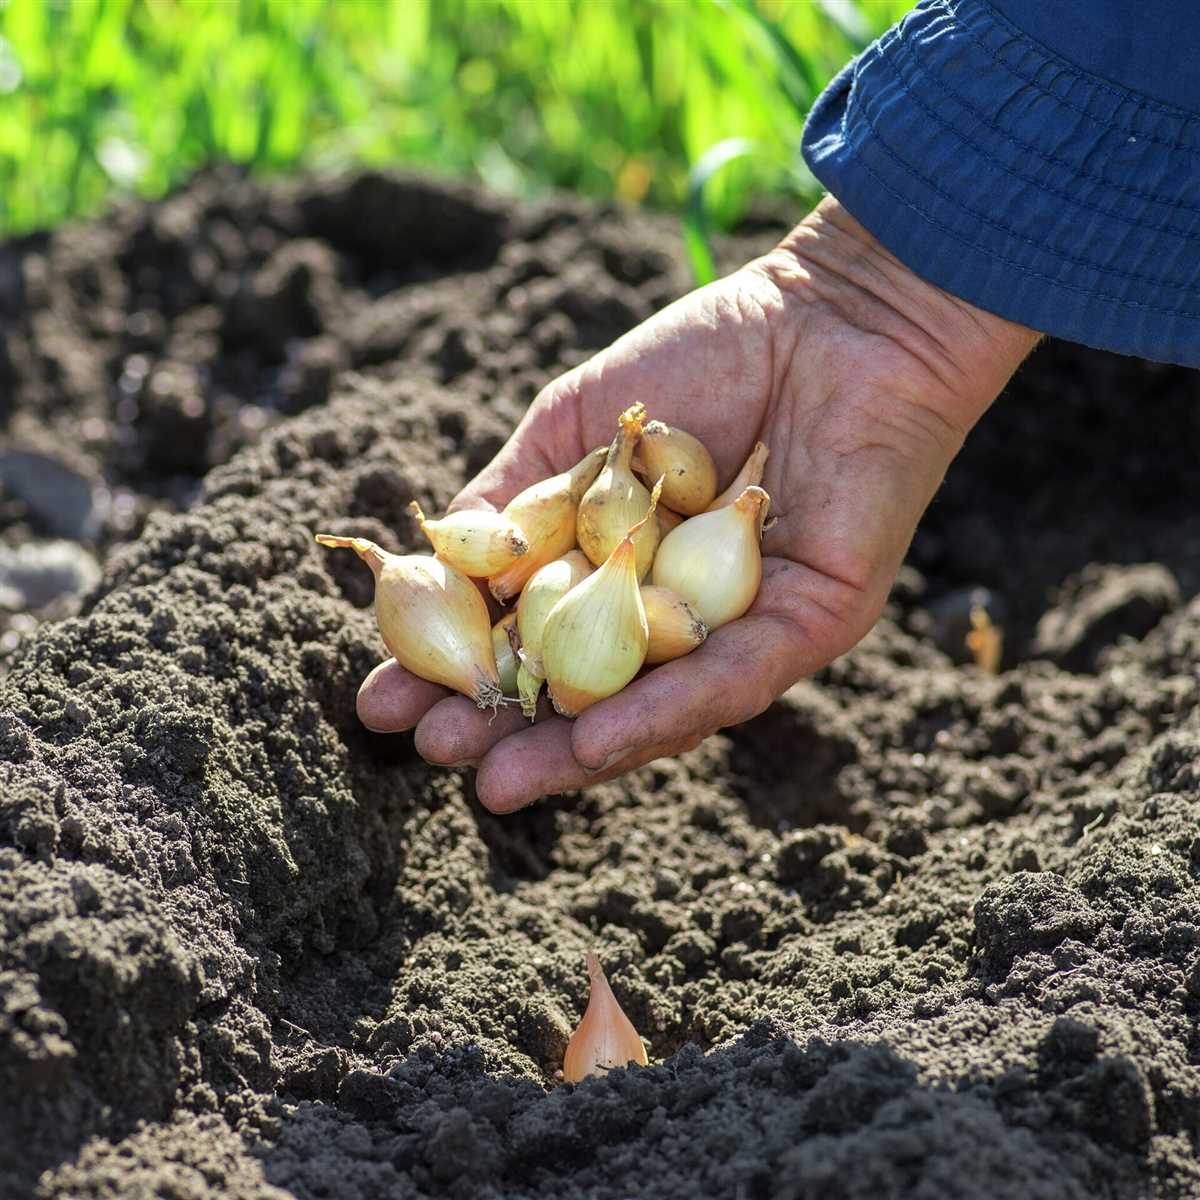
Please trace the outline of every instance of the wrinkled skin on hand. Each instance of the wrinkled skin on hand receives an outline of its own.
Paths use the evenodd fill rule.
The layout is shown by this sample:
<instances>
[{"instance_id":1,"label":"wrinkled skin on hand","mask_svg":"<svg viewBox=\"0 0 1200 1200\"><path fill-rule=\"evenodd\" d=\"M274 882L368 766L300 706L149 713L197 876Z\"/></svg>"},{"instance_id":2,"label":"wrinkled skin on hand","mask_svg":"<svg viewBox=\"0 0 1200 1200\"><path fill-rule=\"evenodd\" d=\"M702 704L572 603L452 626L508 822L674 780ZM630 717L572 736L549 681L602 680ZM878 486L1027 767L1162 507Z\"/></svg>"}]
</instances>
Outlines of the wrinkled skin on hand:
<instances>
[{"instance_id":1,"label":"wrinkled skin on hand","mask_svg":"<svg viewBox=\"0 0 1200 1200\"><path fill-rule=\"evenodd\" d=\"M973 307L922 281L894 258L829 197L776 250L727 277L682 298L543 390L497 457L450 506L504 506L520 489L575 464L588 450L611 441L619 412L639 400L649 415L697 435L714 455L723 489L760 439L771 449L764 480L776 521L764 535L764 577L759 595L746 616L713 632L698 651L653 670L571 722L554 714L545 703L532 727L514 705L494 719L464 698L408 674L393 660L381 664L362 685L357 708L363 723L379 732L415 729L416 748L431 763L477 766L476 794L492 812L511 812L545 795L584 786L693 747L714 731L757 715L788 687L855 645L874 625L923 512L966 436L1037 340L1037 334Z\"/></svg>"}]
</instances>

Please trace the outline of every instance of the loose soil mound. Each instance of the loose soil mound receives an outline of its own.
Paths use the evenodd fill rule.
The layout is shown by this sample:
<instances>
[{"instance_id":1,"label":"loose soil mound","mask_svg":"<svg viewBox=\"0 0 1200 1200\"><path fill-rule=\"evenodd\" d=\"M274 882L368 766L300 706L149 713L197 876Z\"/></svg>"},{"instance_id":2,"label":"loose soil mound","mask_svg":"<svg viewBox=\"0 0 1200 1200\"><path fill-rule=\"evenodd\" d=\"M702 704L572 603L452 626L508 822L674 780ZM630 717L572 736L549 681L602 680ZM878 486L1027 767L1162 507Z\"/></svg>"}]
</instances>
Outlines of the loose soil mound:
<instances>
[{"instance_id":1,"label":"loose soil mound","mask_svg":"<svg viewBox=\"0 0 1200 1200\"><path fill-rule=\"evenodd\" d=\"M106 575L75 617L46 625L14 654L0 706L0 1196L339 1196L1185 1197L1200 1192L1198 720L1200 521L1189 498L1200 394L1195 375L1052 345L1039 352L972 438L923 525L885 618L861 646L750 723L624 780L495 819L474 802L469 775L422 764L407 738L369 735L354 718L355 687L380 654L365 571L312 545L316 526L353 527L395 550L419 545L406 502L438 508L492 455L539 384L635 323L687 286L669 225L560 201L512 210L471 190L382 175L265 189L216 174L162 204L4 248L1 305L12 320L1 357L13 444L40 436L151 513L139 540L99 534ZM566 1038L585 1001L584 951L595 947L656 1065L572 1087L554 1084ZM987 587L1008 628L1008 671L994 679L959 665L965 587ZM5 510L9 536L45 533L16 500Z\"/></svg>"}]
</instances>

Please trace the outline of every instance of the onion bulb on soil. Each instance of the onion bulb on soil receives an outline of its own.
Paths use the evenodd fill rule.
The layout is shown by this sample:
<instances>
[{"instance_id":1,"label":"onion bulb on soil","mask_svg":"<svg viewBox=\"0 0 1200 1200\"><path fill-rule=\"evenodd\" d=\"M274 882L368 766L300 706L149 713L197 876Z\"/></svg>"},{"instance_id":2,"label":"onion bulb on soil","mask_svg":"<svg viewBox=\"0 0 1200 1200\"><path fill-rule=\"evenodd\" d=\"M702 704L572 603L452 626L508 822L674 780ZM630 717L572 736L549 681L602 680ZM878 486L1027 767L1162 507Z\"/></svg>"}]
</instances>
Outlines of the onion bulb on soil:
<instances>
[{"instance_id":1,"label":"onion bulb on soil","mask_svg":"<svg viewBox=\"0 0 1200 1200\"><path fill-rule=\"evenodd\" d=\"M648 1061L644 1046L632 1024L619 1005L596 955L589 952L586 962L591 984L588 1004L584 1015L568 1042L564 1056L563 1077L566 1082L578 1082L591 1075L602 1075L610 1069L634 1063L645 1066Z\"/></svg>"},{"instance_id":2,"label":"onion bulb on soil","mask_svg":"<svg viewBox=\"0 0 1200 1200\"><path fill-rule=\"evenodd\" d=\"M596 448L568 471L531 485L512 499L501 514L521 530L529 544L529 551L509 566L490 575L489 588L497 602L508 603L518 596L525 584L541 567L573 550L576 544L577 511L582 497L599 473L607 453L606 448Z\"/></svg>"},{"instance_id":3,"label":"onion bulb on soil","mask_svg":"<svg viewBox=\"0 0 1200 1200\"><path fill-rule=\"evenodd\" d=\"M577 520L577 535L579 546L596 566L602 565L636 522L639 526L635 544L638 579L643 578L650 567L658 541L657 521L640 522L648 506L650 493L634 474L631 466L633 452L641 435L645 407L636 403L620 415L618 430L608 450L604 466L581 500Z\"/></svg>"},{"instance_id":4,"label":"onion bulb on soil","mask_svg":"<svg viewBox=\"0 0 1200 1200\"><path fill-rule=\"evenodd\" d=\"M528 552L529 544L523 532L503 515L487 510L465 509L435 520L426 518L419 503L413 500L409 507L439 558L470 577L486 577L511 565Z\"/></svg>"},{"instance_id":5,"label":"onion bulb on soil","mask_svg":"<svg viewBox=\"0 0 1200 1200\"><path fill-rule=\"evenodd\" d=\"M515 639L511 631L515 631L517 616L515 610L501 618L492 628L492 639L501 688L506 697L513 697L517 696L517 686L519 659L514 643Z\"/></svg>"},{"instance_id":6,"label":"onion bulb on soil","mask_svg":"<svg viewBox=\"0 0 1200 1200\"><path fill-rule=\"evenodd\" d=\"M542 660L552 703L561 715L573 717L600 700L616 693L632 680L645 661L649 632L639 584L636 538L639 531L652 525L662 480L658 480L642 518L633 524L600 568L565 594L551 609L542 631Z\"/></svg>"},{"instance_id":7,"label":"onion bulb on soil","mask_svg":"<svg viewBox=\"0 0 1200 1200\"><path fill-rule=\"evenodd\" d=\"M662 503L678 513L689 516L704 512L717 494L717 471L711 455L697 437L655 419L644 424L638 447L638 456L646 477L652 479L663 477Z\"/></svg>"},{"instance_id":8,"label":"onion bulb on soil","mask_svg":"<svg viewBox=\"0 0 1200 1200\"><path fill-rule=\"evenodd\" d=\"M971 652L978 667L983 673L990 675L998 674L1003 653L1003 632L1000 626L993 623L985 606L977 604L970 609L970 620L971 628L965 637L966 646Z\"/></svg>"},{"instance_id":9,"label":"onion bulb on soil","mask_svg":"<svg viewBox=\"0 0 1200 1200\"><path fill-rule=\"evenodd\" d=\"M770 501L767 493L757 486L750 486L731 504L686 520L665 538L654 561L652 583L680 594L696 611L711 631L743 615L756 597L762 579L761 528Z\"/></svg>"},{"instance_id":10,"label":"onion bulb on soil","mask_svg":"<svg viewBox=\"0 0 1200 1200\"><path fill-rule=\"evenodd\" d=\"M367 564L375 575L375 608L379 628L387 649L405 669L424 679L447 686L473 699L480 708L496 708L503 700L488 611L481 592L467 576L448 563L434 556L390 554L368 539L319 534L315 538L322 546L353 549Z\"/></svg>"},{"instance_id":11,"label":"onion bulb on soil","mask_svg":"<svg viewBox=\"0 0 1200 1200\"><path fill-rule=\"evenodd\" d=\"M761 484L769 450L763 442L756 442L755 446L745 463L729 486L708 505L705 511L711 512L733 503L749 487Z\"/></svg>"},{"instance_id":12,"label":"onion bulb on soil","mask_svg":"<svg viewBox=\"0 0 1200 1200\"><path fill-rule=\"evenodd\" d=\"M645 662L651 665L663 663L688 654L704 642L708 635L707 626L685 599L667 588L653 585L644 585L641 590L648 626L648 642Z\"/></svg>"},{"instance_id":13,"label":"onion bulb on soil","mask_svg":"<svg viewBox=\"0 0 1200 1200\"><path fill-rule=\"evenodd\" d=\"M582 552L575 550L540 568L526 584L517 603L516 616L520 642L518 688L524 714L532 720L535 714L537 698L545 677L542 655L543 632L547 616L556 603L574 587L593 573L592 564Z\"/></svg>"}]
</instances>

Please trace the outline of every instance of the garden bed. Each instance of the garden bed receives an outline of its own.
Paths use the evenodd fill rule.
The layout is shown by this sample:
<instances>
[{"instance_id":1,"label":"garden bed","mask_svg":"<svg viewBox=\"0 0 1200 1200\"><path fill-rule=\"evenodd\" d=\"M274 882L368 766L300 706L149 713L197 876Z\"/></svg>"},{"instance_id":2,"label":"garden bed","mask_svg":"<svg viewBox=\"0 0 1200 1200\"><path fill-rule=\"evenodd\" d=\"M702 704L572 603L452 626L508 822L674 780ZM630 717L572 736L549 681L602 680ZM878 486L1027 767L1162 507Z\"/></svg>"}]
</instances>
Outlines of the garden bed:
<instances>
[{"instance_id":1,"label":"garden bed","mask_svg":"<svg viewBox=\"0 0 1200 1200\"><path fill-rule=\"evenodd\" d=\"M470 772L429 768L405 738L368 734L354 718L356 685L381 655L366 571L312 543L316 527L344 515L391 550L422 545L405 505L439 509L493 454L538 388L688 287L672 223L560 199L517 207L465 188L398 176L260 186L217 171L167 201L0 248L4 450L61 466L89 524L67 529L44 488L6 483L0 532L9 547L57 536L86 544L104 579L80 600L65 593L14 629L0 706L0 1184L44 1196L409 1196L1182 1197L1197 1193L1200 986L1197 681L1200 630L1200 517L1191 498L1200 392L1196 374L1052 344L1037 352L969 441L923 523L884 619L859 647L754 720L671 762L498 819L474 801ZM553 1078L586 996L586 950L596 948L653 1064L572 1088ZM967 666L957 622L966 588L988 587L1006 628L1006 671L992 679Z\"/></svg>"}]
</instances>

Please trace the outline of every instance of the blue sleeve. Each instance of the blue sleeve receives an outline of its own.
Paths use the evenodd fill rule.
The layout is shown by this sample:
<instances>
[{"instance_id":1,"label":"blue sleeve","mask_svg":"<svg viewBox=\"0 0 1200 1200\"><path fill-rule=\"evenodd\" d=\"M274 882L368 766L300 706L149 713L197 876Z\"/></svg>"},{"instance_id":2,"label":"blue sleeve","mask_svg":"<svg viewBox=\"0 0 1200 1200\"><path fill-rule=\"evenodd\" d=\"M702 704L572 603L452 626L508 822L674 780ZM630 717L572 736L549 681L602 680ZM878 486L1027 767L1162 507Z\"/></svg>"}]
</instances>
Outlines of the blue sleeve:
<instances>
[{"instance_id":1,"label":"blue sleeve","mask_svg":"<svg viewBox=\"0 0 1200 1200\"><path fill-rule=\"evenodd\" d=\"M820 96L809 117L803 140L804 158L823 185L898 258L922 277L977 306L1046 333L1099 348L1200 367L1200 2L1192 0L924 0L903 20L846 67Z\"/></svg>"}]
</instances>

